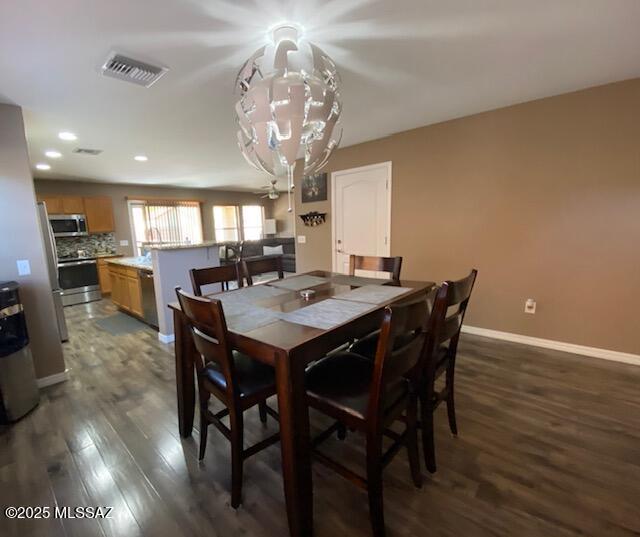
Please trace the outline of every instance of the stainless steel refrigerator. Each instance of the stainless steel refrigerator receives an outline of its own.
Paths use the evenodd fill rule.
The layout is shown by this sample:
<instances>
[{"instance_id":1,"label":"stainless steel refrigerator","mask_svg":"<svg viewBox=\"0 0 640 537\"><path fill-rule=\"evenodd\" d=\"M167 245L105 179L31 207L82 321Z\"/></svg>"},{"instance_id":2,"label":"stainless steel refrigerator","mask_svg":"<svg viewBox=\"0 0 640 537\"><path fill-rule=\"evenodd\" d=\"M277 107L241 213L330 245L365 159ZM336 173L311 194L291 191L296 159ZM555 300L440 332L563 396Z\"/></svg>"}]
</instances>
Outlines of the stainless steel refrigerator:
<instances>
[{"instance_id":1,"label":"stainless steel refrigerator","mask_svg":"<svg viewBox=\"0 0 640 537\"><path fill-rule=\"evenodd\" d=\"M38 202L38 212L45 254L55 308L58 327L60 337L63 342L68 340L68 334L62 299L62 290L59 281L58 260L54 235L50 225L46 206L44 202Z\"/></svg>"}]
</instances>

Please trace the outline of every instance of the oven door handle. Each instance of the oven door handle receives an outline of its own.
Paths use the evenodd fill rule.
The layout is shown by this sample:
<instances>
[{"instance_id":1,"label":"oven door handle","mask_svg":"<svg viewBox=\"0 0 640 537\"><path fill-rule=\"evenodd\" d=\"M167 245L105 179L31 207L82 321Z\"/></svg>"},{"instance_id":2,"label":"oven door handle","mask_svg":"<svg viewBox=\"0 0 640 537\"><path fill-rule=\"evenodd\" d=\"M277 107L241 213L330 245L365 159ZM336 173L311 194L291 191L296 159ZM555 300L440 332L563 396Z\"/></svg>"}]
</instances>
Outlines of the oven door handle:
<instances>
[{"instance_id":1,"label":"oven door handle","mask_svg":"<svg viewBox=\"0 0 640 537\"><path fill-rule=\"evenodd\" d=\"M97 260L84 260L82 261L68 262L62 263L58 263L58 268L63 268L69 266L75 266L93 264L97 264Z\"/></svg>"}]
</instances>

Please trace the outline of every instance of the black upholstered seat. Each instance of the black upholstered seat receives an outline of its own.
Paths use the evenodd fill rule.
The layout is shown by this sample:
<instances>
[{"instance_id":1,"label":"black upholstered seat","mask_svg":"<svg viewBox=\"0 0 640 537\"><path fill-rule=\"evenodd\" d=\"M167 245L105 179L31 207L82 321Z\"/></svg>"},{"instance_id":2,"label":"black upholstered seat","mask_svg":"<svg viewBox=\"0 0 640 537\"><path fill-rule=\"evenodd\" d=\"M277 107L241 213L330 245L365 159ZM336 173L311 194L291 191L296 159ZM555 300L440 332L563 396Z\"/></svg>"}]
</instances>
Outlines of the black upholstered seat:
<instances>
[{"instance_id":1,"label":"black upholstered seat","mask_svg":"<svg viewBox=\"0 0 640 537\"><path fill-rule=\"evenodd\" d=\"M256 360L236 351L233 351L233 356L236 380L240 393L240 397L249 397L267 389L272 388L273 393L275 393L275 383L274 368L261 363ZM218 364L209 361L203 369L202 373L204 377L215 385L221 390L226 390L227 384L223 373Z\"/></svg>"},{"instance_id":2,"label":"black upholstered seat","mask_svg":"<svg viewBox=\"0 0 640 537\"><path fill-rule=\"evenodd\" d=\"M373 362L366 357L350 352L340 352L326 358L309 369L306 379L307 396L313 406L322 406L324 412L338 419L346 413L360 420L366 420L373 370ZM393 407L399 401L408 394L408 383L401 381L388 386L385 398L385 407ZM339 412L332 412L334 408Z\"/></svg>"}]
</instances>

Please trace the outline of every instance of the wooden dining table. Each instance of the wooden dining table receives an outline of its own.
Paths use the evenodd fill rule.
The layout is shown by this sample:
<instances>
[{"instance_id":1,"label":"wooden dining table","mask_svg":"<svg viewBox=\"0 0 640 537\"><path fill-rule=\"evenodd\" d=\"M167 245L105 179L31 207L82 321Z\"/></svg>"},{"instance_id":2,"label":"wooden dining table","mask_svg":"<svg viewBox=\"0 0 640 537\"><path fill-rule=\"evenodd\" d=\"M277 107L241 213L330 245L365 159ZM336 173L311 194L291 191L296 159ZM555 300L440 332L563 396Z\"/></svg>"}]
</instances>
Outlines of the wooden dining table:
<instances>
[{"instance_id":1,"label":"wooden dining table","mask_svg":"<svg viewBox=\"0 0 640 537\"><path fill-rule=\"evenodd\" d=\"M309 299L303 298L297 288L257 301L255 306L273 310L281 316L331 298L336 298L362 286L374 284L407 288L402 293L376 304L371 305L355 317L331 328L321 328L308 326L280 318L257 328L236 329L229 323L229 341L234 349L275 368L277 395L280 426L283 479L290 536L311 536L313 532L313 506L311 460L309 430L309 416L305 395L305 369L310 362L317 360L347 342L363 336L379 327L384 307L429 291L434 286L434 282L407 281L393 282L354 277L325 271L314 271L290 277L310 276L325 280L311 288L315 294ZM180 435L185 438L191 435L193 426L196 392L194 376L196 352L187 319L176 302L169 305L174 315L176 380L179 426ZM235 293L240 289L217 294L219 299L222 294ZM275 286L284 279L272 282ZM206 295L216 298L216 294Z\"/></svg>"}]
</instances>

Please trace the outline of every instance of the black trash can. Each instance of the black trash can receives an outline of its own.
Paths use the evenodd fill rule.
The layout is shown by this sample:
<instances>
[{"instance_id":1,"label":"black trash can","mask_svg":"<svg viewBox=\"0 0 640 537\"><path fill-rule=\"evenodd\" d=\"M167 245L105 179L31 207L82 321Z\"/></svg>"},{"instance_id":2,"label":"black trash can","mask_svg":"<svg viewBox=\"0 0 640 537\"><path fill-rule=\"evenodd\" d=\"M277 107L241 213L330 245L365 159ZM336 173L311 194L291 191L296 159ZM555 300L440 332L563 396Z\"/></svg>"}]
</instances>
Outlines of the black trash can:
<instances>
[{"instance_id":1,"label":"black trash can","mask_svg":"<svg viewBox=\"0 0 640 537\"><path fill-rule=\"evenodd\" d=\"M39 393L36 380L23 307L19 295L19 286L17 282L5 282L0 284L0 422L7 423L16 421L33 409L39 403Z\"/></svg>"}]
</instances>

